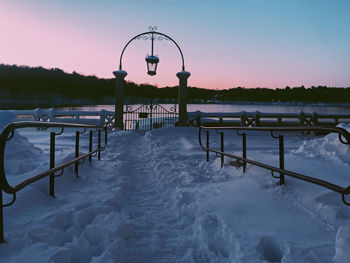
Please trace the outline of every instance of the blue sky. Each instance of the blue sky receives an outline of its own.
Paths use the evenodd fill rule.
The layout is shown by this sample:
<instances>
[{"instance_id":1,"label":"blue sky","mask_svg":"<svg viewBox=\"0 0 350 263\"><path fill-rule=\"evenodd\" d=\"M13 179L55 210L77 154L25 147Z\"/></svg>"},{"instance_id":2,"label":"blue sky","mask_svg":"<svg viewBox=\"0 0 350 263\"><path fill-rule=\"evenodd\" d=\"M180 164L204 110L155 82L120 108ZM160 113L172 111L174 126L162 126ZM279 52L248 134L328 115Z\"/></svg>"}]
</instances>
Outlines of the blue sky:
<instances>
[{"instance_id":1,"label":"blue sky","mask_svg":"<svg viewBox=\"0 0 350 263\"><path fill-rule=\"evenodd\" d=\"M116 1L106 0L94 1L0 0L1 46L0 53L1 63L63 68L67 72L75 71L85 74L92 74L102 77L112 77L112 71L117 69L121 50L128 40L137 34L146 31L149 25L157 25L159 31L168 34L178 42L184 53L187 70L193 73L189 80L189 85L207 88L258 87L279 88L304 85L350 86L350 1L337 0L333 1L296 0L196 1ZM146 74L144 58L150 51L150 42L138 40L127 48L123 61L123 67L128 73L127 79L140 83L145 82L162 86L177 84L176 73L181 70L181 60L176 47L168 41L155 42L155 53L161 57L157 76L151 77Z\"/></svg>"}]
</instances>

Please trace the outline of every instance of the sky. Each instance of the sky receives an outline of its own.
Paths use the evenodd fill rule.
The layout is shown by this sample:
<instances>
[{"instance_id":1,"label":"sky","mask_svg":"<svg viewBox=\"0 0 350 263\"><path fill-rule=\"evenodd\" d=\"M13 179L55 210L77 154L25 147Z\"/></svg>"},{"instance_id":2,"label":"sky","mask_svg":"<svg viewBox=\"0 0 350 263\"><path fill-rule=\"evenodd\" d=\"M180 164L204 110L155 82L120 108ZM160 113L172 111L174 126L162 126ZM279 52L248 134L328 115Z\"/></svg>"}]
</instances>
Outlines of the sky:
<instances>
[{"instance_id":1,"label":"sky","mask_svg":"<svg viewBox=\"0 0 350 263\"><path fill-rule=\"evenodd\" d=\"M217 89L226 89L239 86L247 88L263 87L272 89L305 85L305 87L324 85L335 87L350 87L350 0L219 0L215 1L203 0L152 0L148 1L138 0L121 1L115 0L0 0L0 63L34 66L42 66L46 68L60 68L69 73L75 71L82 74L112 79L114 70L118 70L121 51L127 42L137 34L147 32L149 26L157 26L157 31L168 35L176 41L183 51L186 69L191 75L187 85L204 88ZM175 45L167 40L155 41L155 53L160 59L156 77L147 75L145 56L151 53L151 41L135 40L127 48L123 57L123 69L129 73L126 79L138 83L148 83L161 87L178 85L176 73L181 71L181 56Z\"/></svg>"}]
</instances>

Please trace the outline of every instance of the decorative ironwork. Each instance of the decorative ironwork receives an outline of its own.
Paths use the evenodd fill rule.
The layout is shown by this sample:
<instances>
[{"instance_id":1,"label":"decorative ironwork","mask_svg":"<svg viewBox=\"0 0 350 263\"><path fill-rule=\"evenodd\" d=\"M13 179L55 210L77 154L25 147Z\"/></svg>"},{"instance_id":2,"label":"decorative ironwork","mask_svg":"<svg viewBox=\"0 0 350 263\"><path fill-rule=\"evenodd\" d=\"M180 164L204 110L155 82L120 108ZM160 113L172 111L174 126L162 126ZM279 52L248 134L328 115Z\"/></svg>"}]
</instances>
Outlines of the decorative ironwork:
<instances>
[{"instance_id":1,"label":"decorative ironwork","mask_svg":"<svg viewBox=\"0 0 350 263\"><path fill-rule=\"evenodd\" d=\"M172 106L169 110L159 104L153 104L151 100L151 104L145 104L138 107L134 110L131 105L126 105L124 115L124 130L130 130L134 129L139 130L151 130L156 128L171 127L175 126L178 116L176 105Z\"/></svg>"},{"instance_id":2,"label":"decorative ironwork","mask_svg":"<svg viewBox=\"0 0 350 263\"><path fill-rule=\"evenodd\" d=\"M146 40L154 40L158 40L160 41L165 40L172 41L178 49L180 53L182 61L182 68L183 72L185 70L184 57L181 49L177 43L169 36L163 33L155 31L157 30L157 26L150 26L148 27L149 31L147 32L142 33L135 36L127 42L127 43L124 47L121 53L120 58L119 70L122 70L122 58L126 48L133 40L141 40L139 39Z\"/></svg>"},{"instance_id":3,"label":"decorative ironwork","mask_svg":"<svg viewBox=\"0 0 350 263\"><path fill-rule=\"evenodd\" d=\"M315 112L311 113L274 113L252 112L243 112L223 113L195 112L190 112L187 114L188 118L188 124L192 126L218 126L216 125L251 127L293 127L297 126L310 127L334 127L341 122L350 122L350 114L319 114Z\"/></svg>"},{"instance_id":4,"label":"decorative ironwork","mask_svg":"<svg viewBox=\"0 0 350 263\"><path fill-rule=\"evenodd\" d=\"M109 128L110 128L114 127L115 119L114 115L110 114L106 114L103 119L103 125Z\"/></svg>"},{"instance_id":5,"label":"decorative ironwork","mask_svg":"<svg viewBox=\"0 0 350 263\"><path fill-rule=\"evenodd\" d=\"M143 33L145 34L140 35L135 39L140 40L151 40L153 38L155 40L160 40L158 41L166 40L170 41L169 37L168 37L165 35L161 34L156 31L157 30L157 26L148 26L149 32Z\"/></svg>"},{"instance_id":6,"label":"decorative ironwork","mask_svg":"<svg viewBox=\"0 0 350 263\"><path fill-rule=\"evenodd\" d=\"M152 33L147 33L143 35L137 37L136 40L151 40L153 36L153 39L156 40L160 41L165 40L170 41L170 39L168 37L161 35L156 32Z\"/></svg>"},{"instance_id":7,"label":"decorative ironwork","mask_svg":"<svg viewBox=\"0 0 350 263\"><path fill-rule=\"evenodd\" d=\"M149 31L155 32L157 30L157 26L150 26L148 27Z\"/></svg>"}]
</instances>

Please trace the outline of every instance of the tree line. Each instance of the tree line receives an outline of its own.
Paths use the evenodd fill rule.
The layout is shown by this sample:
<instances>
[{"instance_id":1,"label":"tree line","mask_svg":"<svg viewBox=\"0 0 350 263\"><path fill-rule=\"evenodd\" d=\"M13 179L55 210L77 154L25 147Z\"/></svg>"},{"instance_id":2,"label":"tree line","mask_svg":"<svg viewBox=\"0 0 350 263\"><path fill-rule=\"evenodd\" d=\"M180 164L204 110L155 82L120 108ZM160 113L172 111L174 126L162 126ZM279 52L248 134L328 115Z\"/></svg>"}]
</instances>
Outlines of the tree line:
<instances>
[{"instance_id":1,"label":"tree line","mask_svg":"<svg viewBox=\"0 0 350 263\"><path fill-rule=\"evenodd\" d=\"M27 101L46 102L51 105L54 100L63 106L82 103L99 104L109 103L113 102L114 94L114 87L115 83L113 78L108 79L100 78L93 76L85 76L75 72L69 74L58 68L46 69L42 67L32 67L0 64L0 99L2 103L5 101ZM240 87L222 90L217 90L205 89L194 87L189 87L188 92L189 102L197 103L224 102L291 102L314 103L350 103L350 88L321 86L306 88L304 86L298 87L288 87L280 89L255 88L251 89ZM178 86L159 88L155 86L147 84L138 84L127 81L125 88L125 96L129 98L131 102L137 102L137 99L145 99L156 98L160 101L171 101L176 102L178 95Z\"/></svg>"}]
</instances>

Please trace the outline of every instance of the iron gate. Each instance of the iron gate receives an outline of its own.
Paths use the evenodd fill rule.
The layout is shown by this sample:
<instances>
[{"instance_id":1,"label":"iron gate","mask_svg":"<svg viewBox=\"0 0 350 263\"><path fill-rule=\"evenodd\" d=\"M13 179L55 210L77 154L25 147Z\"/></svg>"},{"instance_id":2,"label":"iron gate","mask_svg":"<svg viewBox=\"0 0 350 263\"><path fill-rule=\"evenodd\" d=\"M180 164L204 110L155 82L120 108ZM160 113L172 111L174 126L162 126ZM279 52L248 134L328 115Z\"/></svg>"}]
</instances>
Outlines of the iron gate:
<instances>
[{"instance_id":1,"label":"iron gate","mask_svg":"<svg viewBox=\"0 0 350 263\"><path fill-rule=\"evenodd\" d=\"M171 106L169 110L159 104L153 104L151 100L151 104L145 104L138 107L134 110L131 105L126 105L124 113L124 129L127 130L135 129L140 130L151 130L157 128L169 127L173 127L178 119L178 115L176 105Z\"/></svg>"}]
</instances>

